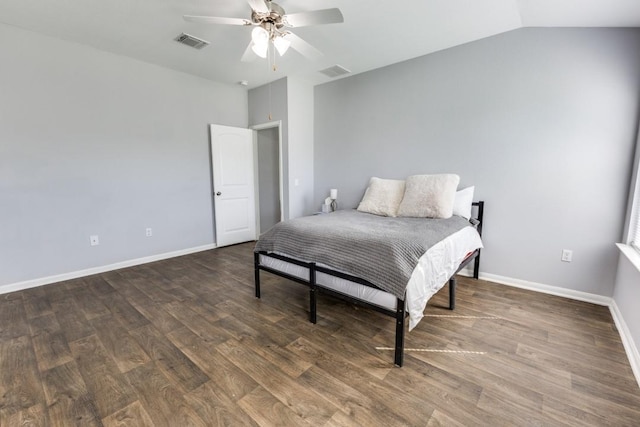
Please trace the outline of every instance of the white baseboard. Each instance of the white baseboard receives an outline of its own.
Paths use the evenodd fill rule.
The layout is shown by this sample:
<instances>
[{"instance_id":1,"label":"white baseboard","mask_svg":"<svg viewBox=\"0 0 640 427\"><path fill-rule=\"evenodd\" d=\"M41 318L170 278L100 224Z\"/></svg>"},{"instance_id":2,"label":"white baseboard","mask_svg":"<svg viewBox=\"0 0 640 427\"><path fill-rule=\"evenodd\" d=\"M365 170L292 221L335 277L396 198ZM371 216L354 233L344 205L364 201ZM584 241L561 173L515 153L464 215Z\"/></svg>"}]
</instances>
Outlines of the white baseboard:
<instances>
[{"instance_id":1,"label":"white baseboard","mask_svg":"<svg viewBox=\"0 0 640 427\"><path fill-rule=\"evenodd\" d=\"M581 301L609 307L614 322L618 330L628 359L637 382L640 388L640 354L631 334L613 298L589 293L532 282L481 272L480 279L513 287L525 289ZM465 268L458 273L462 275L472 277L472 268Z\"/></svg>"},{"instance_id":2,"label":"white baseboard","mask_svg":"<svg viewBox=\"0 0 640 427\"><path fill-rule=\"evenodd\" d=\"M637 382L640 388L640 354L629 329L614 299L609 306L615 324L620 334L622 342L633 372Z\"/></svg>"},{"instance_id":3,"label":"white baseboard","mask_svg":"<svg viewBox=\"0 0 640 427\"><path fill-rule=\"evenodd\" d=\"M112 264L51 276L4 285L0 286L0 294L9 293L40 286L106 272L129 267L148 263L198 252L216 248L215 243L201 246L160 254L129 260L124 261Z\"/></svg>"},{"instance_id":4,"label":"white baseboard","mask_svg":"<svg viewBox=\"0 0 640 427\"><path fill-rule=\"evenodd\" d=\"M533 282L492 274L480 272L480 279L513 287L530 290L567 298L575 300L582 301L604 306L611 306L612 298L590 293L579 291ZM458 274L471 277L473 271L465 268Z\"/></svg>"}]
</instances>

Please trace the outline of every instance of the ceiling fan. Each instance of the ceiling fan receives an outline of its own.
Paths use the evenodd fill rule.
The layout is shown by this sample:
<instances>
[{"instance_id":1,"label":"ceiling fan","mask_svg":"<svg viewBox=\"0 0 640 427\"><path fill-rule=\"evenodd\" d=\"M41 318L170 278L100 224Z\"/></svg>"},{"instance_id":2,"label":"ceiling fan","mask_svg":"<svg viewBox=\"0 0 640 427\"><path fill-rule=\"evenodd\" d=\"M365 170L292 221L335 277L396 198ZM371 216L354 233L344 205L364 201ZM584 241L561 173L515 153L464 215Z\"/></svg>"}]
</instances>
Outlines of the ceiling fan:
<instances>
[{"instance_id":1,"label":"ceiling fan","mask_svg":"<svg viewBox=\"0 0 640 427\"><path fill-rule=\"evenodd\" d=\"M295 28L307 26L345 22L339 9L335 8L287 14L282 7L270 0L247 0L252 10L250 19L207 16L184 15L183 18L187 21L199 23L247 26L253 26L252 39L242 57L242 61L250 61L253 56L252 52L263 58L267 58L270 42L282 57L290 46L307 58L314 60L322 56L321 52L298 36L290 32L286 28Z\"/></svg>"}]
</instances>

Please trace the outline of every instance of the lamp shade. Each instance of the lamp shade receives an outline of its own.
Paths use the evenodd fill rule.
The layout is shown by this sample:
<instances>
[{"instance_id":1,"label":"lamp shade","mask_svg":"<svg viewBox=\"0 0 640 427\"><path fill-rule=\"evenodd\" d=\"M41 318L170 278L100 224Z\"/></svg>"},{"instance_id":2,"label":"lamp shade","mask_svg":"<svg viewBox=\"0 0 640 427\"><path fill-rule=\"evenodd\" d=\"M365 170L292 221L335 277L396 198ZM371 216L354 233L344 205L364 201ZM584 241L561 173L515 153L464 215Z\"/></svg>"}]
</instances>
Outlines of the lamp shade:
<instances>
[{"instance_id":1,"label":"lamp shade","mask_svg":"<svg viewBox=\"0 0 640 427\"><path fill-rule=\"evenodd\" d=\"M256 44L267 44L269 40L269 33L263 28L259 26L256 26L252 31L252 41Z\"/></svg>"},{"instance_id":2,"label":"lamp shade","mask_svg":"<svg viewBox=\"0 0 640 427\"><path fill-rule=\"evenodd\" d=\"M280 56L283 56L286 52L291 44L291 42L282 36L278 37L276 37L273 42Z\"/></svg>"},{"instance_id":3,"label":"lamp shade","mask_svg":"<svg viewBox=\"0 0 640 427\"><path fill-rule=\"evenodd\" d=\"M262 58L266 58L267 57L268 49L268 44L266 43L262 43L258 44L254 42L252 45L252 49L255 54Z\"/></svg>"}]
</instances>

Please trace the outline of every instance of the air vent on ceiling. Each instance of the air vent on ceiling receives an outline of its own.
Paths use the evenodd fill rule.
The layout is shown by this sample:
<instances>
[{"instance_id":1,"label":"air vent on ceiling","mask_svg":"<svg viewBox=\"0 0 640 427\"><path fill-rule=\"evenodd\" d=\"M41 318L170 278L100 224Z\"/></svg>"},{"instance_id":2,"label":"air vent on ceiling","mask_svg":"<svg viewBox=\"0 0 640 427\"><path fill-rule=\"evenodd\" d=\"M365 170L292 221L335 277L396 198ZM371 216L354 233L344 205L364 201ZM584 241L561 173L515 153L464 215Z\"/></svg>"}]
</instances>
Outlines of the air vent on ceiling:
<instances>
[{"instance_id":1,"label":"air vent on ceiling","mask_svg":"<svg viewBox=\"0 0 640 427\"><path fill-rule=\"evenodd\" d=\"M181 34L177 36L174 40L185 45L198 49L201 49L210 44L206 41L185 33L181 33Z\"/></svg>"},{"instance_id":2,"label":"air vent on ceiling","mask_svg":"<svg viewBox=\"0 0 640 427\"><path fill-rule=\"evenodd\" d=\"M321 70L319 72L331 78L339 77L340 76L351 73L352 72L344 68L339 65L337 65Z\"/></svg>"}]
</instances>

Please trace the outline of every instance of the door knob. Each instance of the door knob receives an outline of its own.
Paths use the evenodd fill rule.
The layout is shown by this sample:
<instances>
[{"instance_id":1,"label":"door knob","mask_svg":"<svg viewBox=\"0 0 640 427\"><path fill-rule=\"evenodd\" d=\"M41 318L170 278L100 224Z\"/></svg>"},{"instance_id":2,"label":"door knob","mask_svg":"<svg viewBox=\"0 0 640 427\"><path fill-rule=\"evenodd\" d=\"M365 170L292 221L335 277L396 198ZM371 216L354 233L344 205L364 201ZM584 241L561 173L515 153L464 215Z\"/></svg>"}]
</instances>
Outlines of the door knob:
<instances>
[{"instance_id":1,"label":"door knob","mask_svg":"<svg viewBox=\"0 0 640 427\"><path fill-rule=\"evenodd\" d=\"M218 196L220 196L222 193L218 191L216 194Z\"/></svg>"}]
</instances>

